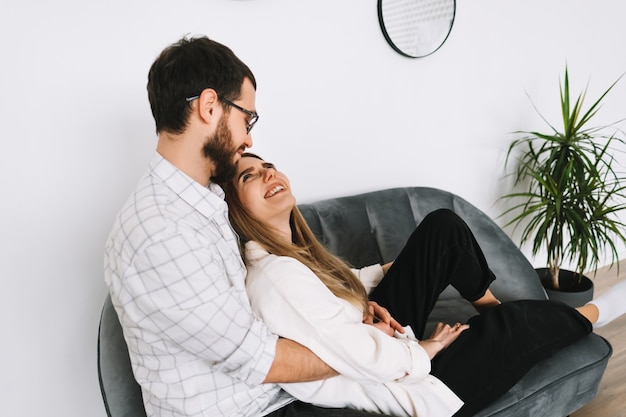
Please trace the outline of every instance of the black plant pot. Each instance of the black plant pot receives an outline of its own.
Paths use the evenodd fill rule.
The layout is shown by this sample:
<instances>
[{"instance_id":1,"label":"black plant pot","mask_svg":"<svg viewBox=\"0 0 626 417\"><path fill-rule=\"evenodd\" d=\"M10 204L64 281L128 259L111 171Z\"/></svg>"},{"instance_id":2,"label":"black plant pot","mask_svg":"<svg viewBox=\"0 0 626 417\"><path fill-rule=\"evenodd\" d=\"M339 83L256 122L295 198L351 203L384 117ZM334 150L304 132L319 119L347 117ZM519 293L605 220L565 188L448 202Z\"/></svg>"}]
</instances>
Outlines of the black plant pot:
<instances>
[{"instance_id":1,"label":"black plant pot","mask_svg":"<svg viewBox=\"0 0 626 417\"><path fill-rule=\"evenodd\" d=\"M592 280L585 276L581 276L571 271L561 269L559 275L559 289L554 289L552 285L552 279L548 268L538 268L536 271L547 294L550 300L560 301L572 307L581 307L593 299L594 285Z\"/></svg>"}]
</instances>

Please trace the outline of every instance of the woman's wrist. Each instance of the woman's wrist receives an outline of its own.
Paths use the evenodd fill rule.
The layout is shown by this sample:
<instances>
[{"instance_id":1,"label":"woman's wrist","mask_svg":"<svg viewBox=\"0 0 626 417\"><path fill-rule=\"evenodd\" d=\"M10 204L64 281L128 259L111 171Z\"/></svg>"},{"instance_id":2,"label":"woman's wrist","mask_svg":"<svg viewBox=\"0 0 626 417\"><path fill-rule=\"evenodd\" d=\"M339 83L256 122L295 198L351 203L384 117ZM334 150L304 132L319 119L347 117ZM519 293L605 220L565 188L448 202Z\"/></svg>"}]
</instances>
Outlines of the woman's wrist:
<instances>
[{"instance_id":1,"label":"woman's wrist","mask_svg":"<svg viewBox=\"0 0 626 417\"><path fill-rule=\"evenodd\" d=\"M394 262L390 262L383 265L381 265L383 271L383 275L386 275L389 269L393 263Z\"/></svg>"},{"instance_id":2,"label":"woman's wrist","mask_svg":"<svg viewBox=\"0 0 626 417\"><path fill-rule=\"evenodd\" d=\"M444 343L440 341L433 339L425 339L427 340L422 340L418 342L423 349L424 349L431 360L444 348Z\"/></svg>"}]
</instances>

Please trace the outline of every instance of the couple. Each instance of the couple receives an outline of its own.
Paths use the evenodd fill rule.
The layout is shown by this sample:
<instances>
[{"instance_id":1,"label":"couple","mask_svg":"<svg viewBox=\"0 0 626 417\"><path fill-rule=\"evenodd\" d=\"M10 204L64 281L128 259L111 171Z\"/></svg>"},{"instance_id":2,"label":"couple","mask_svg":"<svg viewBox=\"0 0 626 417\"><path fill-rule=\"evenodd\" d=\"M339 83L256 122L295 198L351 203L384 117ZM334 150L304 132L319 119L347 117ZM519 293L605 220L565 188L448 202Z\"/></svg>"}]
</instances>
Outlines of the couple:
<instances>
[{"instance_id":1,"label":"couple","mask_svg":"<svg viewBox=\"0 0 626 417\"><path fill-rule=\"evenodd\" d=\"M105 250L105 278L128 345L134 375L141 386L147 416L366 416L373 412L419 416L470 415L494 399L540 358L588 333L596 320L606 321L624 312L615 309L618 287L605 298L582 308L580 312L547 302L499 303L487 288L493 277L467 226L450 212L435 212L421 223L394 264L351 271L314 240L298 213L287 181L284 177L268 190L262 185L280 176L269 163L242 153L253 144L250 131L259 118L255 108L256 81L250 69L226 47L205 37L182 39L164 50L152 65L148 78L148 94L159 140L148 171L116 218ZM456 286L482 313L465 325L440 325L429 339L418 341L397 323L408 324L421 337L423 324L439 292L449 284ZM552 309L560 317L555 326L528 321L537 309ZM239 239L231 226L223 190L227 192L233 224L246 242L245 253L250 271L242 261ZM551 334L547 348L534 348L529 332ZM531 359L511 369L501 368L523 353ZM514 327L513 337L501 340L500 326ZM494 352L485 349L495 340L507 347ZM338 404L331 393L336 386L345 402ZM434 266L446 256L456 263L444 262L445 269ZM251 292L254 313L245 287ZM494 389L484 390L486 380Z\"/></svg>"}]
</instances>

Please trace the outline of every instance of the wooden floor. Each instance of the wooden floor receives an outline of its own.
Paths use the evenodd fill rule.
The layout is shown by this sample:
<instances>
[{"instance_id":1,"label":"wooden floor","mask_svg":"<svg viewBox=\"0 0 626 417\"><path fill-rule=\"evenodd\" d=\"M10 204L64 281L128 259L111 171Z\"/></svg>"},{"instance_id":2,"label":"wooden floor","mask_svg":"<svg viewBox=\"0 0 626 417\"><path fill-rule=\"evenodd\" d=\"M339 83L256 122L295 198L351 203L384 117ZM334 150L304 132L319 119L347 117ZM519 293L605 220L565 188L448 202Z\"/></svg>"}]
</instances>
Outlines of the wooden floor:
<instances>
[{"instance_id":1,"label":"wooden floor","mask_svg":"<svg viewBox=\"0 0 626 417\"><path fill-rule=\"evenodd\" d=\"M613 347L613 354L610 359L598 393L595 399L584 407L571 415L571 417L626 417L626 316L623 316L603 327L594 331L608 340ZM594 280L595 287L594 292L596 296L600 294L617 281L626 279L626 260L620 262L619 277L615 265L612 269L604 268L599 270ZM624 302L626 303L626 296Z\"/></svg>"}]
</instances>

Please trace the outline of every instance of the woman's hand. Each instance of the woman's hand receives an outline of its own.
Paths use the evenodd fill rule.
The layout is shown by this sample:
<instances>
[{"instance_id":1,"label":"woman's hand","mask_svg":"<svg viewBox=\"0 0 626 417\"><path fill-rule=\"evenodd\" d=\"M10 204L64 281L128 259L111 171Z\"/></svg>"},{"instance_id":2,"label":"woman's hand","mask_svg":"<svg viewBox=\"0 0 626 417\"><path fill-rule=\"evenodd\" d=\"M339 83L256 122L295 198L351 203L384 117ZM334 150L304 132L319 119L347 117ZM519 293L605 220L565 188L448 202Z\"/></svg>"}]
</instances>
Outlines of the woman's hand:
<instances>
[{"instance_id":1,"label":"woman's hand","mask_svg":"<svg viewBox=\"0 0 626 417\"><path fill-rule=\"evenodd\" d=\"M372 325L390 336L394 336L396 330L400 333L404 333L404 329L390 314L387 309L372 301L368 301L368 309L364 314L363 323Z\"/></svg>"},{"instance_id":2,"label":"woman's hand","mask_svg":"<svg viewBox=\"0 0 626 417\"><path fill-rule=\"evenodd\" d=\"M382 265L381 266L383 271L383 275L386 275L389 269L393 264L393 261L386 264Z\"/></svg>"},{"instance_id":3,"label":"woman's hand","mask_svg":"<svg viewBox=\"0 0 626 417\"><path fill-rule=\"evenodd\" d=\"M457 323L452 326L438 322L435 328L429 339L418 342L425 350L431 360L438 354L456 340L461 333L469 328L469 324L463 324Z\"/></svg>"}]
</instances>

